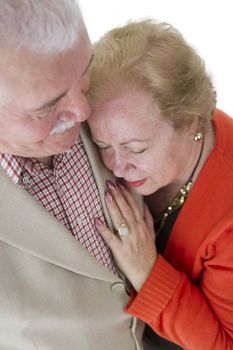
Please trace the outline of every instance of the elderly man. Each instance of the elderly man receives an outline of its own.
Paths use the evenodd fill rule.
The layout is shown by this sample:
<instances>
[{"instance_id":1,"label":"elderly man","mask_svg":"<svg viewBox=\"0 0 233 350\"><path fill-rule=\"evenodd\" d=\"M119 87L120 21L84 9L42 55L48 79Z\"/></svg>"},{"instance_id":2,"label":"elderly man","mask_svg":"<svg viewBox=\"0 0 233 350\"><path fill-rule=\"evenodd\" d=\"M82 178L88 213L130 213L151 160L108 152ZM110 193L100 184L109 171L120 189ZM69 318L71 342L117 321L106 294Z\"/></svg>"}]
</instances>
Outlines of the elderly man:
<instances>
[{"instance_id":1,"label":"elderly man","mask_svg":"<svg viewBox=\"0 0 233 350\"><path fill-rule=\"evenodd\" d=\"M1 0L0 5L0 188L1 207L0 205L0 350L7 350L74 350L130 350L141 349L136 337L137 330L136 321L123 311L129 299L123 280L119 275L109 250L95 228L94 217L109 217L100 198L104 191L104 181L109 175L102 167L85 133L79 139L80 123L88 118L90 111L84 95L89 83L87 73L92 57L91 44L77 4L72 0Z\"/></svg>"}]
</instances>

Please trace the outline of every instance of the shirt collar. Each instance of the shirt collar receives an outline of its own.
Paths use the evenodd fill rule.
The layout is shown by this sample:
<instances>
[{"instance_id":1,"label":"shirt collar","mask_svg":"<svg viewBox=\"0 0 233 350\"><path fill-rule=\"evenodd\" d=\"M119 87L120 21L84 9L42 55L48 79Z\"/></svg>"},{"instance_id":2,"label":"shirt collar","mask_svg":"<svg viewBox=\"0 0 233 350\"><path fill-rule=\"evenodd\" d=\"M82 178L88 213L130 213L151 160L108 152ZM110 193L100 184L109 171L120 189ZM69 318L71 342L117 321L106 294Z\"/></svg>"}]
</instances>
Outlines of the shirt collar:
<instances>
[{"instance_id":1,"label":"shirt collar","mask_svg":"<svg viewBox=\"0 0 233 350\"><path fill-rule=\"evenodd\" d=\"M52 175L55 171L55 170L58 165L62 160L64 155L76 153L78 148L83 144L80 136L76 142L71 149L67 151L60 154L54 155L53 163L55 164L53 169L48 168L44 164L33 158L27 158L19 156L9 154L5 153L0 153L0 166L5 172L12 180L15 184L19 184L22 177L26 170L28 172L33 176L36 176L46 169L47 172L51 172Z\"/></svg>"},{"instance_id":2,"label":"shirt collar","mask_svg":"<svg viewBox=\"0 0 233 350\"><path fill-rule=\"evenodd\" d=\"M35 159L31 158L26 158L14 155L12 155L4 153L0 153L0 166L11 179L15 184L19 185L21 181L23 175L26 172L30 173L33 176L38 176L41 172L45 170L45 169L53 174L53 170L48 168L42 163Z\"/></svg>"},{"instance_id":3,"label":"shirt collar","mask_svg":"<svg viewBox=\"0 0 233 350\"><path fill-rule=\"evenodd\" d=\"M24 167L25 162L25 158L5 153L0 153L0 166L11 179L15 184L18 184L21 177L21 174Z\"/></svg>"}]
</instances>

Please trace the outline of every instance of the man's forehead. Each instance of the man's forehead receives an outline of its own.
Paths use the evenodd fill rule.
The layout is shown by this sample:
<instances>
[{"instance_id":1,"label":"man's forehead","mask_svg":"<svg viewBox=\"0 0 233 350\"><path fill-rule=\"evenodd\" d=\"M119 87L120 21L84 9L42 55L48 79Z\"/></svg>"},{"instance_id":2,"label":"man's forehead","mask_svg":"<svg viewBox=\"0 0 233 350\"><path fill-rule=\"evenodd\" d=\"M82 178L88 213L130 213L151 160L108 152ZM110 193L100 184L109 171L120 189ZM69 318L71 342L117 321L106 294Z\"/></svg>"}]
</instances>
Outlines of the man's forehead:
<instances>
[{"instance_id":1,"label":"man's forehead","mask_svg":"<svg viewBox=\"0 0 233 350\"><path fill-rule=\"evenodd\" d=\"M24 49L17 50L13 49L9 50L0 50L0 77L0 106L8 104L17 107L24 106L29 110L37 109L53 102L68 91L71 85L79 80L85 73L88 69L92 60L92 46L85 28L73 48L63 52L51 55L39 55ZM49 90L48 94L45 89Z\"/></svg>"}]
</instances>

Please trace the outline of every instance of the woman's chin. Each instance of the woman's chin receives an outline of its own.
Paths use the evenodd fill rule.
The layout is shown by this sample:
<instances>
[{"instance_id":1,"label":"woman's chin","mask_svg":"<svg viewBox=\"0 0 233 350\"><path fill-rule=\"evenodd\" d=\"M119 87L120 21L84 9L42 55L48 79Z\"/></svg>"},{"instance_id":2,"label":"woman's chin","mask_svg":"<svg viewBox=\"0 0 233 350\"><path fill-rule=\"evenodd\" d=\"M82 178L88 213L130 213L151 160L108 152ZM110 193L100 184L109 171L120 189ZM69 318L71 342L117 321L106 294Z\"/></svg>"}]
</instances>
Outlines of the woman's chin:
<instances>
[{"instance_id":1,"label":"woman's chin","mask_svg":"<svg viewBox=\"0 0 233 350\"><path fill-rule=\"evenodd\" d=\"M149 187L151 186L146 186L147 185L138 187L127 186L135 193L143 196L147 196L152 194L156 191L153 189Z\"/></svg>"}]
</instances>

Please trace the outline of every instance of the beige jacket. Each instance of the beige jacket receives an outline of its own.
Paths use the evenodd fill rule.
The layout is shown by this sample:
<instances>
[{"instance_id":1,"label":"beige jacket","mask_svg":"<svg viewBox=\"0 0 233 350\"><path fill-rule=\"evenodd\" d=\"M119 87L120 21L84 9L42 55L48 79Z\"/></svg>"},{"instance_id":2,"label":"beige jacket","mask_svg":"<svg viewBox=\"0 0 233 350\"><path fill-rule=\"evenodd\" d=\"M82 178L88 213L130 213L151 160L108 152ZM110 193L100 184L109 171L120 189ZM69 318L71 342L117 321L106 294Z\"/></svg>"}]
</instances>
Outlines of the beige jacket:
<instances>
[{"instance_id":1,"label":"beige jacket","mask_svg":"<svg viewBox=\"0 0 233 350\"><path fill-rule=\"evenodd\" d=\"M133 350L140 349L136 337L141 338L141 324L136 326L137 321L123 311L129 299L124 287L123 281L110 272L79 244L69 232L35 200L26 191L15 186L4 173L0 170L0 350ZM110 176L99 160L95 149L83 131L82 137L93 168L99 190L103 200L105 179ZM111 224L103 201L106 217L110 226Z\"/></svg>"}]
</instances>

